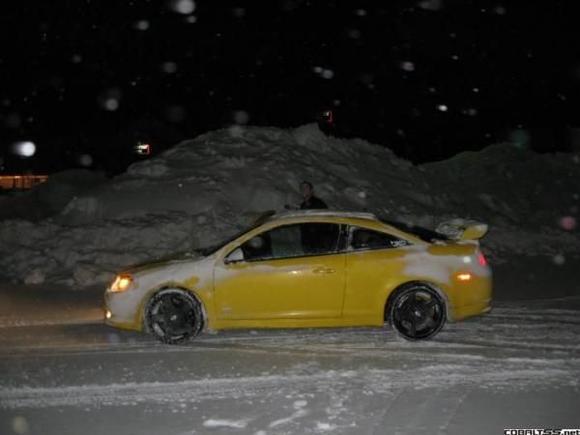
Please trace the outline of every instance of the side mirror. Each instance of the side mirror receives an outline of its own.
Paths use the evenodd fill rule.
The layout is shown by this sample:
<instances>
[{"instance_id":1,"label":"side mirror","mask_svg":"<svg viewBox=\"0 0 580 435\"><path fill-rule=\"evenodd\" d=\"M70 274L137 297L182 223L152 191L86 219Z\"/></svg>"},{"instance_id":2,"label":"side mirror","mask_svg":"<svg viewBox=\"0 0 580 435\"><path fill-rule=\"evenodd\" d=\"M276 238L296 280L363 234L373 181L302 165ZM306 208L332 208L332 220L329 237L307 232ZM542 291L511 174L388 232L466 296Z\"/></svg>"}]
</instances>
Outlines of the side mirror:
<instances>
[{"instance_id":1,"label":"side mirror","mask_svg":"<svg viewBox=\"0 0 580 435\"><path fill-rule=\"evenodd\" d=\"M225 264L227 264L244 261L244 254L241 248L239 247L238 247L229 254L224 260Z\"/></svg>"}]
</instances>

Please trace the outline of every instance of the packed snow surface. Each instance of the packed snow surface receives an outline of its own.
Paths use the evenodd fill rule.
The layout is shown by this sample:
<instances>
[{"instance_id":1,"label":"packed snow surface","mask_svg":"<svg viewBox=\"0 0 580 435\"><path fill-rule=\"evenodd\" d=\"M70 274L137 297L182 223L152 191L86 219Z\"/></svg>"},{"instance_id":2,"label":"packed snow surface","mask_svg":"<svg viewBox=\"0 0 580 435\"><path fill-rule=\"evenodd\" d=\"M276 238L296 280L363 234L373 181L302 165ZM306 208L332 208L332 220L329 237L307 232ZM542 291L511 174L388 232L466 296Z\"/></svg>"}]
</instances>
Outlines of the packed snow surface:
<instances>
[{"instance_id":1,"label":"packed snow surface","mask_svg":"<svg viewBox=\"0 0 580 435\"><path fill-rule=\"evenodd\" d=\"M255 331L231 331L201 335L191 342L173 347L156 342L151 335L111 329L100 323L68 325L16 326L9 322L10 310L0 306L0 397L0 433L10 433L7 422L30 425L29 434L95 434L124 433L181 435L214 433L277 434L318 434L328 431L339 434L497 434L507 427L577 427L580 369L580 297L498 303L491 314L469 321L449 324L432 341L408 342L398 338L391 329L356 328ZM7 293L11 298L31 308L26 315L34 316L34 298L42 289L28 288L29 292ZM72 305L74 316L91 314ZM88 292L74 292L74 297L82 300Z\"/></svg>"},{"instance_id":2,"label":"packed snow surface","mask_svg":"<svg viewBox=\"0 0 580 435\"><path fill-rule=\"evenodd\" d=\"M569 255L580 251L576 219L580 194L580 155L541 155L507 144L491 146L480 152L465 152L445 161L417 166L395 156L389 149L358 139L341 139L325 136L314 124L287 130L264 127L236 127L214 131L184 142L153 158L130 166L127 172L72 199L59 215L35 223L22 219L0 221L0 273L11 280L29 283L56 282L79 286L107 280L121 267L220 241L247 224L264 210L283 210L285 205L300 203L298 187L302 179L314 183L316 193L334 209L372 212L378 215L434 228L442 221L455 218L467 218L487 223L491 229L484 240L484 250L498 263L508 254L534 255L546 253L562 264Z\"/></svg>"}]
</instances>

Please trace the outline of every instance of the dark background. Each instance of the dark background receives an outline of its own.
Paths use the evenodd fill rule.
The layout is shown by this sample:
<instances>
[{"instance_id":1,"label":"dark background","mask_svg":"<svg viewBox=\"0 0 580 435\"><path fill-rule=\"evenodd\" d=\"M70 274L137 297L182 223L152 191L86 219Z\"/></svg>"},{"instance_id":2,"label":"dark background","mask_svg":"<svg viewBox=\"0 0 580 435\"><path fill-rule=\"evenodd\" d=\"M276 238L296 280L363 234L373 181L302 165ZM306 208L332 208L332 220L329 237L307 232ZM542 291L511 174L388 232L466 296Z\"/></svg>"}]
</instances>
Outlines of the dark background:
<instances>
[{"instance_id":1,"label":"dark background","mask_svg":"<svg viewBox=\"0 0 580 435\"><path fill-rule=\"evenodd\" d=\"M399 155L418 162L442 159L464 150L475 150L504 139L542 152L567 151L574 147L574 128L579 126L574 97L580 86L580 44L571 1L507 2L457 0L389 1L272 0L268 1L197 1L191 14L176 11L188 1L57 0L53 1L12 1L2 5L0 20L0 155L5 173L32 170L49 172L82 165L115 173L137 158L132 149L140 140L152 143L156 153L180 140L235 123L289 127L317 121L322 110L333 109L335 123L325 129L338 136L358 136L389 147ZM26 160L10 152L15 141L32 140L38 148L35 156Z\"/></svg>"}]
</instances>

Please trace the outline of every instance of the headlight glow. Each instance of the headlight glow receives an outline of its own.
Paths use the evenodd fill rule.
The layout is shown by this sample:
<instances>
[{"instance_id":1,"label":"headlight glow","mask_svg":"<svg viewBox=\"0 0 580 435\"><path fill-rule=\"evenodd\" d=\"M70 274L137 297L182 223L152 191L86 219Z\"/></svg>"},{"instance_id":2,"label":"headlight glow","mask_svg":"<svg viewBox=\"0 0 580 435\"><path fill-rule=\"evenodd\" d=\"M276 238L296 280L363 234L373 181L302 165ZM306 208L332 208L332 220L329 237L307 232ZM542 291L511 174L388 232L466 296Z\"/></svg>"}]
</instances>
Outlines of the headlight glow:
<instances>
[{"instance_id":1,"label":"headlight glow","mask_svg":"<svg viewBox=\"0 0 580 435\"><path fill-rule=\"evenodd\" d=\"M133 278L129 275L118 275L115 279L113 283L111 284L110 289L111 292L121 292L125 291L129 288L133 281Z\"/></svg>"}]
</instances>

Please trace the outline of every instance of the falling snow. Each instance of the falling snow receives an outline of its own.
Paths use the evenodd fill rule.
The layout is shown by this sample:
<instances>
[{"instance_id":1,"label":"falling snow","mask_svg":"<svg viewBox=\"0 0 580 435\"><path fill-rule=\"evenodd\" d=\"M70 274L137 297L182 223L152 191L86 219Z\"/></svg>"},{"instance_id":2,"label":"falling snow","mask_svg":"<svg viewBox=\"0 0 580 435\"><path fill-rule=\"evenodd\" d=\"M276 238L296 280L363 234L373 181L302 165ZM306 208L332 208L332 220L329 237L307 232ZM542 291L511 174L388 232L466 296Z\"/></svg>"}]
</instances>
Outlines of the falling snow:
<instances>
[{"instance_id":1,"label":"falling snow","mask_svg":"<svg viewBox=\"0 0 580 435\"><path fill-rule=\"evenodd\" d=\"M190 14L194 12L196 8L196 3L192 0L170 0L170 8L175 12L182 14Z\"/></svg>"}]
</instances>

